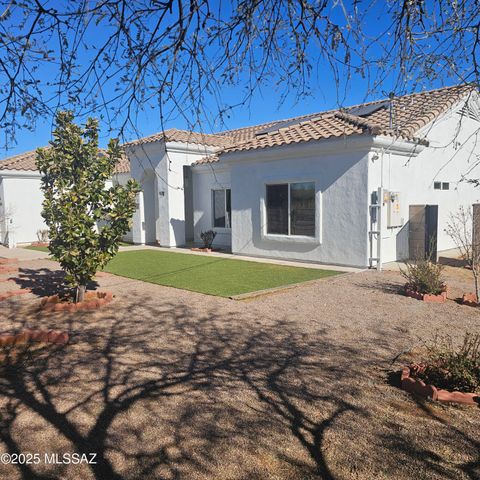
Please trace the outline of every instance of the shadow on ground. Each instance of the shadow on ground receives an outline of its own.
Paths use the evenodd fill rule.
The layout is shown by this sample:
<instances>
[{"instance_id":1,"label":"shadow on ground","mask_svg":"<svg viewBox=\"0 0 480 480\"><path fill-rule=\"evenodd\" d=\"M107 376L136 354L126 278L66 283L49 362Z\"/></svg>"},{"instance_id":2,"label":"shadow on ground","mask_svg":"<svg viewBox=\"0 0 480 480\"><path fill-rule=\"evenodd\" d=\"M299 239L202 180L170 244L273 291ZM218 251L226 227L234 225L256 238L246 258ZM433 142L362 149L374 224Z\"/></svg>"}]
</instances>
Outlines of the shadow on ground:
<instances>
[{"instance_id":1,"label":"shadow on ground","mask_svg":"<svg viewBox=\"0 0 480 480\"><path fill-rule=\"evenodd\" d=\"M220 313L216 308L201 313L187 304L141 294L103 311L57 317L57 328L72 328L72 343L65 348L40 354L23 367L3 367L0 377L0 439L6 452L96 453L96 465L1 465L0 476L13 479L92 478L98 480L200 478L266 478L408 478L409 473L431 474L430 478L479 478L480 442L452 425L434 409L405 400L391 385L381 385L384 371L379 376L371 366L375 357L360 340L356 346L331 338L326 328L308 332L292 319L244 321L235 313ZM396 415L405 405L413 411L413 425L418 425L418 411L428 428L445 427L441 432L443 442L469 456L453 465L443 461L436 446L418 441L419 432L405 427L406 420ZM45 293L47 272L41 271L38 279L33 271L22 270L20 278ZM409 465L404 475L398 475L399 461ZM15 304L8 315L15 317Z\"/></svg>"},{"instance_id":2,"label":"shadow on ground","mask_svg":"<svg viewBox=\"0 0 480 480\"><path fill-rule=\"evenodd\" d=\"M48 268L31 269L25 268L20 268L17 276L13 276L12 278L19 287L23 289L30 289L32 293L40 297L58 294L62 296L71 295L73 290L67 285L64 272L60 270L55 270ZM98 287L98 283L96 281L92 281L87 286L88 289L94 289Z\"/></svg>"}]
</instances>

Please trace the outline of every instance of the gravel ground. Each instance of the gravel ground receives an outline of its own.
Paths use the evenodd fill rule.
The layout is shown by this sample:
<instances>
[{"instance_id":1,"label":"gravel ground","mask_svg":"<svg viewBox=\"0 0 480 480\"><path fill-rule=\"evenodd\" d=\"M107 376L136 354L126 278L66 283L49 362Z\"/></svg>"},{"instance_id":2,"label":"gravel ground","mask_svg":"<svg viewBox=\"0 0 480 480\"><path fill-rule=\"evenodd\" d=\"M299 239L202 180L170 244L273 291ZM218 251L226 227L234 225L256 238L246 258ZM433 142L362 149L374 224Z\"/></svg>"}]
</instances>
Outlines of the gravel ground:
<instances>
[{"instance_id":1,"label":"gravel ground","mask_svg":"<svg viewBox=\"0 0 480 480\"><path fill-rule=\"evenodd\" d=\"M100 311L61 315L37 313L38 297L59 278L51 273L57 267L54 262L41 260L22 262L17 284L33 287L33 292L0 303L2 331L25 327L67 329L71 334L71 342L65 349L50 350L29 360L24 368L3 369L0 379L0 452L40 453L39 464L0 466L0 479L308 479L480 479L480 408L438 405L412 398L395 386L396 377L390 374L408 360L408 351L439 333L459 339L465 331L480 332L480 311L450 301L445 305L426 304L397 294L402 279L397 272L364 272L320 280L301 287L240 302L110 276L97 279L101 287L118 295L110 306ZM45 464L44 453L95 452L97 465ZM473 288L468 271L449 267L447 275L452 299ZM0 282L0 293L19 286Z\"/></svg>"}]
</instances>

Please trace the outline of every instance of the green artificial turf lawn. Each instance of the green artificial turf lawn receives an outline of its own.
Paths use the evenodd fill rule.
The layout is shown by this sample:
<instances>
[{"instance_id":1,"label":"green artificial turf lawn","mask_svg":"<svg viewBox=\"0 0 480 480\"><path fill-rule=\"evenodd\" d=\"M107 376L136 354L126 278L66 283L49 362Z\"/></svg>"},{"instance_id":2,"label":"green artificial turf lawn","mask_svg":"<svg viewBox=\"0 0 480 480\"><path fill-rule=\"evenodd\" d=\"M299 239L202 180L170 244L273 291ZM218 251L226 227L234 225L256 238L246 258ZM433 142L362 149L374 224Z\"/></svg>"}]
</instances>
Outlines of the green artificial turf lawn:
<instances>
[{"instance_id":1,"label":"green artificial turf lawn","mask_svg":"<svg viewBox=\"0 0 480 480\"><path fill-rule=\"evenodd\" d=\"M302 268L239 260L180 253L174 253L149 250L138 250L121 252L106 266L105 271L121 276L157 284L174 287L217 296L228 297L245 293L336 275L341 272L314 269Z\"/></svg>"},{"instance_id":2,"label":"green artificial turf lawn","mask_svg":"<svg viewBox=\"0 0 480 480\"><path fill-rule=\"evenodd\" d=\"M40 251L44 252L49 253L49 248L46 246L38 246L31 245L24 247L24 248L32 250Z\"/></svg>"},{"instance_id":3,"label":"green artificial turf lawn","mask_svg":"<svg viewBox=\"0 0 480 480\"><path fill-rule=\"evenodd\" d=\"M49 253L49 248L45 246L40 246L31 245L24 247L24 248L32 250L35 250L44 252ZM131 246L132 244L124 242L120 242L119 245L120 246Z\"/></svg>"}]
</instances>

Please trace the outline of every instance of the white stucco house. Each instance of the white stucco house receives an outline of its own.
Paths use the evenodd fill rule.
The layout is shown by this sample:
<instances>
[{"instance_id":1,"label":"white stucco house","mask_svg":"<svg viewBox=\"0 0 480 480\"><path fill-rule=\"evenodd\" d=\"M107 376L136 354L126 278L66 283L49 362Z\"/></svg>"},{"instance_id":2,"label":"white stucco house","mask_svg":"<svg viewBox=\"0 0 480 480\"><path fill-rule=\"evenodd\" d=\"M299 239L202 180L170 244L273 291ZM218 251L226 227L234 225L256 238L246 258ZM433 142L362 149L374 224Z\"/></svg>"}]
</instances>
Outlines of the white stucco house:
<instances>
[{"instance_id":1,"label":"white stucco house","mask_svg":"<svg viewBox=\"0 0 480 480\"><path fill-rule=\"evenodd\" d=\"M41 214L43 198L41 187L41 176L36 167L36 151L32 150L0 161L0 243L10 247L19 244L26 244L37 241L37 232L46 228ZM124 158L116 168L114 176L109 183L126 183L130 177L128 159Z\"/></svg>"},{"instance_id":2,"label":"white stucco house","mask_svg":"<svg viewBox=\"0 0 480 480\"><path fill-rule=\"evenodd\" d=\"M200 232L211 229L216 231L215 245L236 254L363 267L410 257L434 238L439 251L454 247L444 230L448 216L462 205L467 206L480 201L480 189L463 180L466 174L472 178L480 178L480 170L476 167L480 154L477 138L480 128L480 104L478 92L470 85L445 88L233 130L208 134L172 129L125 144L125 149L130 165L122 165L118 182L132 176L143 186L129 239L135 243L147 243L170 247L200 242ZM4 209L10 208L18 242L32 241L38 228L41 199L36 172L12 167L15 157L0 162L0 200Z\"/></svg>"}]
</instances>

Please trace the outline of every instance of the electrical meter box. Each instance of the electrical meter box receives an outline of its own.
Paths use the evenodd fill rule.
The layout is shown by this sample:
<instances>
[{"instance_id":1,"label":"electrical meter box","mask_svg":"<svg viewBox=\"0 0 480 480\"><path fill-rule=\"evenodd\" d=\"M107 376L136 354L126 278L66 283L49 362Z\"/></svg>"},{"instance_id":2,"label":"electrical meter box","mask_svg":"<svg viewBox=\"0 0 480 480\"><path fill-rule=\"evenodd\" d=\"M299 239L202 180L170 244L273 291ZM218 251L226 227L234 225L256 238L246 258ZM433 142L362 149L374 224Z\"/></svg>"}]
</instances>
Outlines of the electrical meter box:
<instances>
[{"instance_id":1,"label":"electrical meter box","mask_svg":"<svg viewBox=\"0 0 480 480\"><path fill-rule=\"evenodd\" d=\"M388 192L387 207L387 228L401 227L404 223L403 219L401 215L401 197L400 192L396 192L391 191Z\"/></svg>"}]
</instances>

